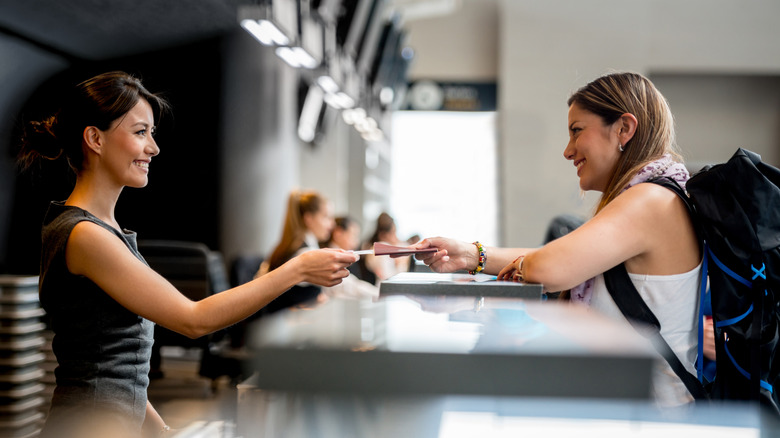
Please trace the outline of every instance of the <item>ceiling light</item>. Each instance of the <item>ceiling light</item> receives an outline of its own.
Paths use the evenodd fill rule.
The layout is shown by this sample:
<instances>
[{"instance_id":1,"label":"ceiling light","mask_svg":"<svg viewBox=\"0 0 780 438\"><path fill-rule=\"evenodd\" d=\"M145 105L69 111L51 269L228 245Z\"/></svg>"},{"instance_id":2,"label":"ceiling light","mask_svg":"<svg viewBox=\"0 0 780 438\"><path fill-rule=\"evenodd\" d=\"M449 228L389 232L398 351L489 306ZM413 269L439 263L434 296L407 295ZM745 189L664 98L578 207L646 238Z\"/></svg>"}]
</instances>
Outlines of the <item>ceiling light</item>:
<instances>
[{"instance_id":1,"label":"ceiling light","mask_svg":"<svg viewBox=\"0 0 780 438\"><path fill-rule=\"evenodd\" d=\"M268 46L277 45L281 45L283 46L289 44L290 40L283 32L270 21L262 19L260 20L245 19L240 22L241 26L256 38L261 43Z\"/></svg>"},{"instance_id":2,"label":"ceiling light","mask_svg":"<svg viewBox=\"0 0 780 438\"><path fill-rule=\"evenodd\" d=\"M338 110L338 109L342 109L344 108L339 101L335 94L327 93L323 96L323 98L324 102L331 107Z\"/></svg>"},{"instance_id":3,"label":"ceiling light","mask_svg":"<svg viewBox=\"0 0 780 438\"><path fill-rule=\"evenodd\" d=\"M317 78L317 82L320 87L327 93L334 94L339 91L339 87L335 80L331 77L327 75L322 75Z\"/></svg>"},{"instance_id":4,"label":"ceiling light","mask_svg":"<svg viewBox=\"0 0 780 438\"><path fill-rule=\"evenodd\" d=\"M353 125L355 122L354 116L355 114L355 110L351 109L345 109L342 113L342 117L345 123L349 125Z\"/></svg>"},{"instance_id":5,"label":"ceiling light","mask_svg":"<svg viewBox=\"0 0 780 438\"><path fill-rule=\"evenodd\" d=\"M296 55L290 47L280 47L276 49L275 53L283 60L289 65L294 68L300 67L301 65Z\"/></svg>"},{"instance_id":6,"label":"ceiling light","mask_svg":"<svg viewBox=\"0 0 780 438\"><path fill-rule=\"evenodd\" d=\"M297 59L300 66L308 69L312 69L316 68L319 64L319 62L305 50L301 47L293 47L292 49Z\"/></svg>"},{"instance_id":7,"label":"ceiling light","mask_svg":"<svg viewBox=\"0 0 780 438\"><path fill-rule=\"evenodd\" d=\"M350 108L354 107L355 103L354 98L353 100L350 96L343 92L339 92L335 94L335 96L342 108Z\"/></svg>"},{"instance_id":8,"label":"ceiling light","mask_svg":"<svg viewBox=\"0 0 780 438\"><path fill-rule=\"evenodd\" d=\"M392 103L394 99L394 92L392 88L388 87L383 87L380 91L379 95L379 99L382 104L386 106Z\"/></svg>"}]
</instances>

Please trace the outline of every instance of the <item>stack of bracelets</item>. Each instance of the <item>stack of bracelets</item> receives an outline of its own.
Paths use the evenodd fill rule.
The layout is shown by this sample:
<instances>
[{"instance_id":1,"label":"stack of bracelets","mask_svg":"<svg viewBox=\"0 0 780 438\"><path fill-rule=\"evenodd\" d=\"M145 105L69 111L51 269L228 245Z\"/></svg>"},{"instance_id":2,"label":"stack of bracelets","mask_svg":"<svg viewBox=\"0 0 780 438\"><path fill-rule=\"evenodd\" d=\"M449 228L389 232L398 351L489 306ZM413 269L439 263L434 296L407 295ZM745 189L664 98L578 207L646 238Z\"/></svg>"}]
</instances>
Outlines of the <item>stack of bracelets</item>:
<instances>
[{"instance_id":1,"label":"stack of bracelets","mask_svg":"<svg viewBox=\"0 0 780 438\"><path fill-rule=\"evenodd\" d=\"M478 255L478 263L477 267L473 270L468 270L469 274L474 275L484 270L487 258L485 250L482 244L477 241L472 243L477 247Z\"/></svg>"}]
</instances>

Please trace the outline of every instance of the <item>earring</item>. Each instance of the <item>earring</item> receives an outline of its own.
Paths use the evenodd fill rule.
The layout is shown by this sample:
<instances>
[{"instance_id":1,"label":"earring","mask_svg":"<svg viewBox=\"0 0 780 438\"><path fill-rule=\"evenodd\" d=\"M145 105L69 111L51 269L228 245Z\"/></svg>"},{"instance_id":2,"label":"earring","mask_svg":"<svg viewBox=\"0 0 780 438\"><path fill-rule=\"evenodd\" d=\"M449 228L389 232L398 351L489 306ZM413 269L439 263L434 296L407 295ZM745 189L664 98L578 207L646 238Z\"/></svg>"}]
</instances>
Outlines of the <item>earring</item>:
<instances>
[{"instance_id":1,"label":"earring","mask_svg":"<svg viewBox=\"0 0 780 438\"><path fill-rule=\"evenodd\" d=\"M620 152L624 152L624 148L623 147L619 142L618 147L618 148Z\"/></svg>"}]
</instances>

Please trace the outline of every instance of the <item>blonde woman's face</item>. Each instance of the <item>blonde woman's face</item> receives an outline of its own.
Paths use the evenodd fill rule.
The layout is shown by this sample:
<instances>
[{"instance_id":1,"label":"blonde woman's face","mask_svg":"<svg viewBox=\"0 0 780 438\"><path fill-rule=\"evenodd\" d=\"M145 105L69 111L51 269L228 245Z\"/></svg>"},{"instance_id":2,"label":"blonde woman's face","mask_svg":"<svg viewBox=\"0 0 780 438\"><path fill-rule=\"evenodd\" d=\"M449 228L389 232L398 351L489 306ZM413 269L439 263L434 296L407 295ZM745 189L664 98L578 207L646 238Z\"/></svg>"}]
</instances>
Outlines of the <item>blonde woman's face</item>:
<instances>
[{"instance_id":1,"label":"blonde woman's face","mask_svg":"<svg viewBox=\"0 0 780 438\"><path fill-rule=\"evenodd\" d=\"M326 241L330 236L330 234L334 226L334 222L331 203L324 203L322 207L317 212L304 214L304 223L309 231L314 234L319 241Z\"/></svg>"},{"instance_id":2,"label":"blonde woman's face","mask_svg":"<svg viewBox=\"0 0 780 438\"><path fill-rule=\"evenodd\" d=\"M580 188L585 191L592 190L604 192L617 163L620 154L616 124L605 125L602 118L595 114L581 109L576 103L571 105L568 116L569 138L568 144L564 151L565 158L573 162L580 181Z\"/></svg>"}]
</instances>

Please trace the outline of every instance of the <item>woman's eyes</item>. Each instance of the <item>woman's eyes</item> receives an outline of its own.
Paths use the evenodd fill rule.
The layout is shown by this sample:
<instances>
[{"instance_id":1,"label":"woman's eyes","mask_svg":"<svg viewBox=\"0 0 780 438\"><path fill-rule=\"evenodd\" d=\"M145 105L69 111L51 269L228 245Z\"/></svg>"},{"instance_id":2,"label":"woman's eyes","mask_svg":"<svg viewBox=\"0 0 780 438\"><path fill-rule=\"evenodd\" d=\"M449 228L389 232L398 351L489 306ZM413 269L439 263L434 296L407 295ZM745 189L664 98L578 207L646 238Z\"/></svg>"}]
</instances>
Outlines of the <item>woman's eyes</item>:
<instances>
[{"instance_id":1,"label":"woman's eyes","mask_svg":"<svg viewBox=\"0 0 780 438\"><path fill-rule=\"evenodd\" d=\"M157 129L153 127L151 130L145 128L135 132L137 135L146 136L150 131L152 136L156 135L157 131Z\"/></svg>"}]
</instances>

